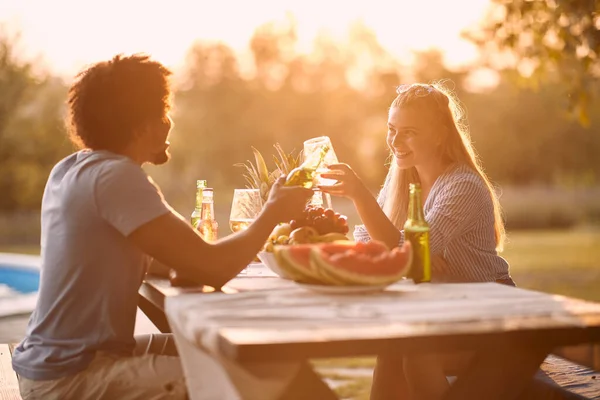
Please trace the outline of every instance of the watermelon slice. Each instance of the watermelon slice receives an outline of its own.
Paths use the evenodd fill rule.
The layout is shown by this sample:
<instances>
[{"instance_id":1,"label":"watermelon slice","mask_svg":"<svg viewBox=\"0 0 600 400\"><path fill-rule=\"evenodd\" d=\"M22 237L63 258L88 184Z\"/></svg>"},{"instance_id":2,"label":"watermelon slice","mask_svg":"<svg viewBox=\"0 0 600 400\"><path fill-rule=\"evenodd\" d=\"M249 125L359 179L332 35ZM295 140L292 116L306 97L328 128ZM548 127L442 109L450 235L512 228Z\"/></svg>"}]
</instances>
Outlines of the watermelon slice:
<instances>
[{"instance_id":1,"label":"watermelon slice","mask_svg":"<svg viewBox=\"0 0 600 400\"><path fill-rule=\"evenodd\" d=\"M376 243L365 249L366 244L356 245L352 247L347 246L343 249L330 247L326 244L313 248L311 255L311 259L317 271L323 276L327 276L338 284L353 285L384 285L393 283L402 278L410 266L412 258L412 253L410 242L406 241L401 248L396 248L390 251L382 244ZM378 247L379 251L375 252Z\"/></svg>"},{"instance_id":2,"label":"watermelon slice","mask_svg":"<svg viewBox=\"0 0 600 400\"><path fill-rule=\"evenodd\" d=\"M318 273L313 267L311 260L311 249L315 246L310 244L275 246L274 253L280 267L286 271L295 281L309 283L317 283L321 281Z\"/></svg>"}]
</instances>

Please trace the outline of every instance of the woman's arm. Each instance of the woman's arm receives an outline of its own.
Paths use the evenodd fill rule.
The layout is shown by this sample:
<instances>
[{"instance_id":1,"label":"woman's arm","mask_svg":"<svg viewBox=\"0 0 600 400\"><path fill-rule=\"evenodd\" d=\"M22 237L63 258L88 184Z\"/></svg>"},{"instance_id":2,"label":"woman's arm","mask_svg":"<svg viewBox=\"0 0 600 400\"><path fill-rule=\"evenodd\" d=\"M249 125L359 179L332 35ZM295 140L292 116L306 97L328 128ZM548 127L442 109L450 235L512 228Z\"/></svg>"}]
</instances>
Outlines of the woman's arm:
<instances>
[{"instance_id":1,"label":"woman's arm","mask_svg":"<svg viewBox=\"0 0 600 400\"><path fill-rule=\"evenodd\" d=\"M333 172L321 174L322 178L338 180L336 184L320 187L322 191L334 195L346 197L352 200L362 221L370 235L372 239L378 240L383 242L390 248L398 247L402 240L402 234L394 225L385 214L377 202L375 198L354 171L346 164L335 164L327 167Z\"/></svg>"},{"instance_id":2,"label":"woman's arm","mask_svg":"<svg viewBox=\"0 0 600 400\"><path fill-rule=\"evenodd\" d=\"M403 234L389 219L370 192L368 190L359 197L352 199L357 211L371 238L377 240L384 242L390 249L399 246L403 240Z\"/></svg>"}]
</instances>

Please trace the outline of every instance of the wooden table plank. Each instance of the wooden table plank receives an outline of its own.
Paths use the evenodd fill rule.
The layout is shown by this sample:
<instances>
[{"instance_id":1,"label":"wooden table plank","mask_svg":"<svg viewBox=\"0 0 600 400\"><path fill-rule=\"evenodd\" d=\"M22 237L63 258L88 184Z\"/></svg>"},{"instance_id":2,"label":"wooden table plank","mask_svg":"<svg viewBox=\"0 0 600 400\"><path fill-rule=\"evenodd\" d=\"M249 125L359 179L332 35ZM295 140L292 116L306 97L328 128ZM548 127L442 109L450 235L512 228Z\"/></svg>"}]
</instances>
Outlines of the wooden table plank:
<instances>
[{"instance_id":1,"label":"wooden table plank","mask_svg":"<svg viewBox=\"0 0 600 400\"><path fill-rule=\"evenodd\" d=\"M215 290L209 287L199 288L180 288L171 286L167 278L156 276L148 276L140 289L140 308L163 333L171 332L164 314L164 298L187 293L202 292L207 293ZM295 286L292 282L281 280L269 271L261 271L260 275L253 273L235 279L229 282L223 290L227 293L231 293L255 290L263 290ZM600 344L585 344L554 349L554 353L578 363L600 371Z\"/></svg>"},{"instance_id":2,"label":"wooden table plank","mask_svg":"<svg viewBox=\"0 0 600 400\"><path fill-rule=\"evenodd\" d=\"M195 293L210 293L221 292L230 294L239 292L257 290L268 290L277 288L290 287L296 286L293 282L282 279L265 266L261 264L254 264L248 268L248 273L240 275L229 282L222 288L218 291L209 286L200 286L193 288L185 287L187 288L172 286L168 278L164 276L152 275L147 275L144 280L139 290L139 294L138 307L162 333L171 333L171 329L164 313L164 302L165 298L184 294Z\"/></svg>"},{"instance_id":3,"label":"wooden table plank","mask_svg":"<svg viewBox=\"0 0 600 400\"><path fill-rule=\"evenodd\" d=\"M208 324L218 330L219 346L225 355L236 360L276 360L318 357L355 356L378 353L393 348L402 351L436 351L462 349L476 349L506 341L538 340L543 345L552 347L596 341L600 341L600 304L592 303L489 283L476 284L443 284L397 285L389 292L363 296L342 296L315 294L299 289L288 289L277 291L242 293L232 296L185 296L173 299L189 326Z\"/></svg>"}]
</instances>

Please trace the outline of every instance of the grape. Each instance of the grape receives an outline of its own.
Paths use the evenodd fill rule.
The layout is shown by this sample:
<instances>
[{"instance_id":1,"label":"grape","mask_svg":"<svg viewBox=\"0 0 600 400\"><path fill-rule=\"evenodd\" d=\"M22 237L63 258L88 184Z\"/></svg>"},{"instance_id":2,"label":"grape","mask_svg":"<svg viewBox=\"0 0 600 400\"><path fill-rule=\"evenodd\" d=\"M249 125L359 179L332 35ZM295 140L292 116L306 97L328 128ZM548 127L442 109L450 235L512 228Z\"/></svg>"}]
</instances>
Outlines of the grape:
<instances>
[{"instance_id":1,"label":"grape","mask_svg":"<svg viewBox=\"0 0 600 400\"><path fill-rule=\"evenodd\" d=\"M327 223L328 223L327 219L323 216L319 216L314 219L314 225L315 229L320 233L318 234L323 234L327 233Z\"/></svg>"},{"instance_id":2,"label":"grape","mask_svg":"<svg viewBox=\"0 0 600 400\"><path fill-rule=\"evenodd\" d=\"M291 220L290 222L290 226L292 230L294 230L298 228L299 228L298 221L294 220Z\"/></svg>"},{"instance_id":3,"label":"grape","mask_svg":"<svg viewBox=\"0 0 600 400\"><path fill-rule=\"evenodd\" d=\"M321 235L333 232L337 232L345 234L348 233L349 229L347 225L347 217L336 212L330 208L324 209L322 206L305 206L302 217L292 221L296 223L291 227L294 229L299 227L308 226L314 228Z\"/></svg>"}]
</instances>

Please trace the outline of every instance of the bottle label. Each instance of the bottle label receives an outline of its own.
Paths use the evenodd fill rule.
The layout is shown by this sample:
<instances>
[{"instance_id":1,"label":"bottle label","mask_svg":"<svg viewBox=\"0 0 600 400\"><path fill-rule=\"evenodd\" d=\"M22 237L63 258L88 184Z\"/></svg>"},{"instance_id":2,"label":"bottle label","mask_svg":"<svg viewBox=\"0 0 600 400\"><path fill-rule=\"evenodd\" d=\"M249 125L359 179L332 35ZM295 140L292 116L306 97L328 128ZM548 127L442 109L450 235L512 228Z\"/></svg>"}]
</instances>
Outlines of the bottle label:
<instances>
[{"instance_id":1,"label":"bottle label","mask_svg":"<svg viewBox=\"0 0 600 400\"><path fill-rule=\"evenodd\" d=\"M414 283L431 282L431 266L429 240L429 230L413 231L405 230L405 240L411 241L412 249L412 261L408 275L408 277L412 279Z\"/></svg>"}]
</instances>

